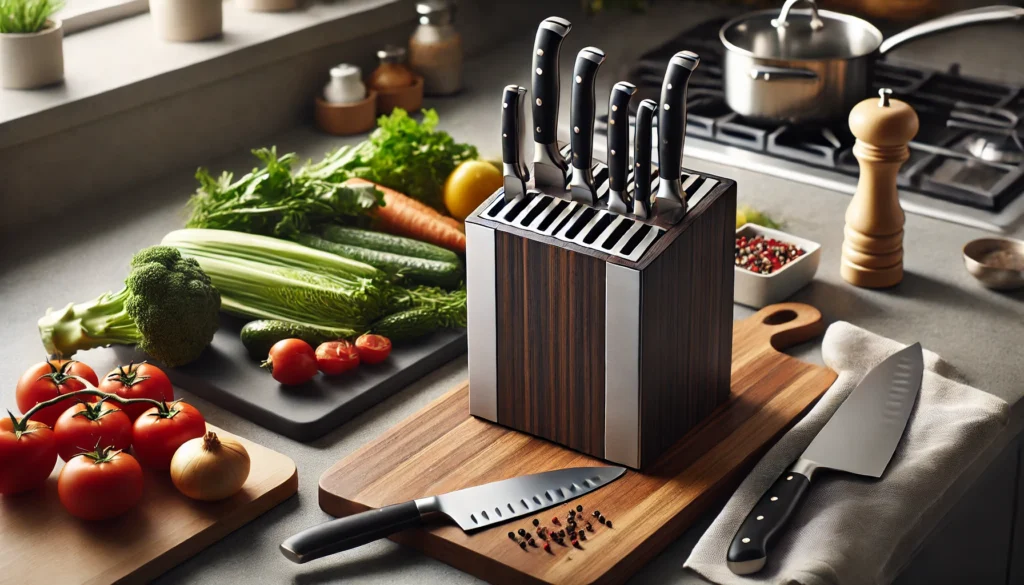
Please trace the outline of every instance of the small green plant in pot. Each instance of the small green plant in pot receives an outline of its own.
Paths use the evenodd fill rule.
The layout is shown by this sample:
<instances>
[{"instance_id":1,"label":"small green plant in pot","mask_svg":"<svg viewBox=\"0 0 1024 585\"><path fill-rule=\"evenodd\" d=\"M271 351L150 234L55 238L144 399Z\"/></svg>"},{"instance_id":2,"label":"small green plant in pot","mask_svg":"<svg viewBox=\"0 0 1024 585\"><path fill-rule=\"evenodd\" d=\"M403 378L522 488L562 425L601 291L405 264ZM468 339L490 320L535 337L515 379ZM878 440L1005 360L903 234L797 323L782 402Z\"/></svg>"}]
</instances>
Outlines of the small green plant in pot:
<instances>
[{"instance_id":1,"label":"small green plant in pot","mask_svg":"<svg viewBox=\"0 0 1024 585\"><path fill-rule=\"evenodd\" d=\"M64 6L62 0L0 0L0 83L4 88L29 89L52 84L63 80L63 54L62 49L63 29L60 21L51 17Z\"/></svg>"}]
</instances>

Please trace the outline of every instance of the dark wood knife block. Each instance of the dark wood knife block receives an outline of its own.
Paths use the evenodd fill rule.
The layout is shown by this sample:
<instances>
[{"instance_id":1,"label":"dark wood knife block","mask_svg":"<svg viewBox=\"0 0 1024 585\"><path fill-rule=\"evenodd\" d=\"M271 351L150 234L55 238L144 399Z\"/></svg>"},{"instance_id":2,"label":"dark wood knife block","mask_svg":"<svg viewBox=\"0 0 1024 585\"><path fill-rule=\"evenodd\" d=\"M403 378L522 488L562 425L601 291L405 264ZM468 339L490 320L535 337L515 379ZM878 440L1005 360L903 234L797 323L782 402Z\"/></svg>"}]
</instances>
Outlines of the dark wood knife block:
<instances>
[{"instance_id":1,"label":"dark wood knife block","mask_svg":"<svg viewBox=\"0 0 1024 585\"><path fill-rule=\"evenodd\" d=\"M571 233L523 227L528 221L545 223L537 208L550 207L555 216L561 203L548 198L535 205L520 203L521 221L502 221L504 213L512 214L500 189L466 220L469 339L470 414L632 468L646 467L719 406L730 394L736 182L684 170L684 184L691 195L688 214L677 224L662 232L637 259L605 251L601 240L609 231L622 230L620 223L606 224L601 211L569 242ZM586 230L604 232L587 245Z\"/></svg>"}]
</instances>

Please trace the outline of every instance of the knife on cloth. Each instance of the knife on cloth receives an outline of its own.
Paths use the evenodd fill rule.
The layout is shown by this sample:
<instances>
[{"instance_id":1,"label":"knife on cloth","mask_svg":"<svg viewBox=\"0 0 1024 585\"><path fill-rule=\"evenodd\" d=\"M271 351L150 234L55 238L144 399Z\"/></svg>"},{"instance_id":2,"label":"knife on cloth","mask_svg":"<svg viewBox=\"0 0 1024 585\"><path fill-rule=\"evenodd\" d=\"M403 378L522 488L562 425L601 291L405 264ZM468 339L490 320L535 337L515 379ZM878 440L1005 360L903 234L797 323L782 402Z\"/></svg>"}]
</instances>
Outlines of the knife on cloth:
<instances>
[{"instance_id":1,"label":"knife on cloth","mask_svg":"<svg viewBox=\"0 0 1024 585\"><path fill-rule=\"evenodd\" d=\"M537 31L534 48L532 81L534 138L534 178L537 189L565 197L568 164L557 145L557 130L560 95L560 80L559 55L562 42L572 27L570 21L557 17L549 17L540 24Z\"/></svg>"},{"instance_id":2,"label":"knife on cloth","mask_svg":"<svg viewBox=\"0 0 1024 585\"><path fill-rule=\"evenodd\" d=\"M654 205L654 214L657 222L673 226L687 213L687 196L681 185L681 167L686 125L686 98L688 82L691 74L699 65L699 55L689 51L679 51L671 58L663 80L658 111L659 163L660 182Z\"/></svg>"},{"instance_id":3,"label":"knife on cloth","mask_svg":"<svg viewBox=\"0 0 1024 585\"><path fill-rule=\"evenodd\" d=\"M433 515L446 515L467 532L502 523L558 505L595 490L621 477L627 471L622 467L577 467L521 476L367 511L327 522L294 535L280 545L281 552L293 562L302 563L357 547L407 529L421 526Z\"/></svg>"},{"instance_id":4,"label":"knife on cloth","mask_svg":"<svg viewBox=\"0 0 1024 585\"><path fill-rule=\"evenodd\" d=\"M613 86L609 97L607 139L607 163L609 174L609 186L608 209L616 213L625 214L629 212L632 206L626 187L626 180L628 175L630 154L629 149L629 108L630 102L637 89L633 84L620 81Z\"/></svg>"},{"instance_id":5,"label":"knife on cloth","mask_svg":"<svg viewBox=\"0 0 1024 585\"><path fill-rule=\"evenodd\" d=\"M646 219L650 216L652 175L651 170L652 146L652 128L653 118L657 109L657 105L653 100L645 99L639 103L636 115L634 142L634 174L633 214L638 218Z\"/></svg>"},{"instance_id":6,"label":"knife on cloth","mask_svg":"<svg viewBox=\"0 0 1024 585\"><path fill-rule=\"evenodd\" d=\"M501 122L502 134L502 155L504 182L504 197L507 202L524 195L527 189L526 184L529 180L529 172L522 160L522 137L525 132L525 121L523 115L523 111L526 89L517 85L508 85L503 89Z\"/></svg>"},{"instance_id":7,"label":"knife on cloth","mask_svg":"<svg viewBox=\"0 0 1024 585\"><path fill-rule=\"evenodd\" d=\"M809 488L811 480L817 470L828 469L877 478L881 477L901 439L920 390L924 368L922 346L918 343L895 353L871 370L840 406L796 462L784 472L753 508L735 535L727 555L727 563L731 571L739 575L755 573L764 567L769 549Z\"/></svg>"},{"instance_id":8,"label":"knife on cloth","mask_svg":"<svg viewBox=\"0 0 1024 585\"><path fill-rule=\"evenodd\" d=\"M605 59L605 53L596 47L586 47L578 53L575 63L573 75L570 108L570 126L571 162L573 169L570 181L571 200L595 207L597 201L596 188L592 167L593 141L596 107L595 86L598 69Z\"/></svg>"}]
</instances>

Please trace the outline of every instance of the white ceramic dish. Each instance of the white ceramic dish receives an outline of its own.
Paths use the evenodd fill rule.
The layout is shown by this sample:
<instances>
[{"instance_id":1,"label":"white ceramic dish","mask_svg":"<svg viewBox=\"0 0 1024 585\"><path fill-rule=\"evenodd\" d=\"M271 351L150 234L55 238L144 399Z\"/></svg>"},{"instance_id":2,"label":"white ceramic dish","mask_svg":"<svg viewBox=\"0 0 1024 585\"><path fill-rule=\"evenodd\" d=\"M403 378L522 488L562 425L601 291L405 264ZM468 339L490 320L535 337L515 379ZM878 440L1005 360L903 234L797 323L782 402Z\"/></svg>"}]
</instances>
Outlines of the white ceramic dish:
<instances>
[{"instance_id":1,"label":"white ceramic dish","mask_svg":"<svg viewBox=\"0 0 1024 585\"><path fill-rule=\"evenodd\" d=\"M735 267L734 302L756 308L761 308L765 306L783 301L808 284L816 274L820 261L821 245L815 242L780 231L748 223L736 230L736 235L751 238L759 235L796 245L806 253L776 272L769 274L755 273L740 267Z\"/></svg>"}]
</instances>

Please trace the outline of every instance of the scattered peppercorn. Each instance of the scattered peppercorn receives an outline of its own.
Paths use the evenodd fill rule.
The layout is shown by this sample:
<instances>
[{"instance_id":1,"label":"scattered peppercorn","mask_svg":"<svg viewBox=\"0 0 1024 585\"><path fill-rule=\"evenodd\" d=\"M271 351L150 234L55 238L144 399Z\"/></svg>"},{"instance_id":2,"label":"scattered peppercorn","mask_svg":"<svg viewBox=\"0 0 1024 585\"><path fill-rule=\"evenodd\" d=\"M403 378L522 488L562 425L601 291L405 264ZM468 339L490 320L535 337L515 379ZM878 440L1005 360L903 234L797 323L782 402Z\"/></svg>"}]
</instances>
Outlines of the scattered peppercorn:
<instances>
[{"instance_id":1,"label":"scattered peppercorn","mask_svg":"<svg viewBox=\"0 0 1024 585\"><path fill-rule=\"evenodd\" d=\"M734 265L755 273L770 274L783 268L786 264L790 263L805 254L804 250L795 245L762 236L757 236L750 238L743 236L736 236Z\"/></svg>"},{"instance_id":2,"label":"scattered peppercorn","mask_svg":"<svg viewBox=\"0 0 1024 585\"><path fill-rule=\"evenodd\" d=\"M557 516L553 516L551 520L553 524L558 525L560 525L560 522Z\"/></svg>"},{"instance_id":3,"label":"scattered peppercorn","mask_svg":"<svg viewBox=\"0 0 1024 585\"><path fill-rule=\"evenodd\" d=\"M602 524L606 524L606 519L604 516L600 516L599 518L599 522Z\"/></svg>"},{"instance_id":4,"label":"scattered peppercorn","mask_svg":"<svg viewBox=\"0 0 1024 585\"><path fill-rule=\"evenodd\" d=\"M583 510L583 506L581 505L577 505L576 507L576 511L578 512L582 512Z\"/></svg>"},{"instance_id":5,"label":"scattered peppercorn","mask_svg":"<svg viewBox=\"0 0 1024 585\"><path fill-rule=\"evenodd\" d=\"M592 525L589 521L588 523L587 521L586 526L587 531L593 532L594 530Z\"/></svg>"},{"instance_id":6,"label":"scattered peppercorn","mask_svg":"<svg viewBox=\"0 0 1024 585\"><path fill-rule=\"evenodd\" d=\"M539 519L534 518L532 522L533 526L539 526L540 522Z\"/></svg>"},{"instance_id":7,"label":"scattered peppercorn","mask_svg":"<svg viewBox=\"0 0 1024 585\"><path fill-rule=\"evenodd\" d=\"M560 532L558 533L560 537L564 538L566 533L564 529L558 531Z\"/></svg>"},{"instance_id":8,"label":"scattered peppercorn","mask_svg":"<svg viewBox=\"0 0 1024 585\"><path fill-rule=\"evenodd\" d=\"M551 553L551 549L550 544L551 543L545 542L543 546L543 548L546 552Z\"/></svg>"},{"instance_id":9,"label":"scattered peppercorn","mask_svg":"<svg viewBox=\"0 0 1024 585\"><path fill-rule=\"evenodd\" d=\"M532 547L537 547L536 541L532 538L531 537L528 541L529 545Z\"/></svg>"},{"instance_id":10,"label":"scattered peppercorn","mask_svg":"<svg viewBox=\"0 0 1024 585\"><path fill-rule=\"evenodd\" d=\"M612 522L611 520L607 520L606 525L608 528L612 528Z\"/></svg>"},{"instance_id":11,"label":"scattered peppercorn","mask_svg":"<svg viewBox=\"0 0 1024 585\"><path fill-rule=\"evenodd\" d=\"M578 537L585 540L586 538L586 532L583 530L579 530L578 533Z\"/></svg>"},{"instance_id":12,"label":"scattered peppercorn","mask_svg":"<svg viewBox=\"0 0 1024 585\"><path fill-rule=\"evenodd\" d=\"M520 548L525 550L527 546L527 545L526 541L519 541L519 544Z\"/></svg>"},{"instance_id":13,"label":"scattered peppercorn","mask_svg":"<svg viewBox=\"0 0 1024 585\"><path fill-rule=\"evenodd\" d=\"M598 510L594 510L592 514L594 518L595 517L596 518L600 516L600 512Z\"/></svg>"},{"instance_id":14,"label":"scattered peppercorn","mask_svg":"<svg viewBox=\"0 0 1024 585\"><path fill-rule=\"evenodd\" d=\"M525 536L526 532L525 529L521 528L518 531L519 536Z\"/></svg>"},{"instance_id":15,"label":"scattered peppercorn","mask_svg":"<svg viewBox=\"0 0 1024 585\"><path fill-rule=\"evenodd\" d=\"M508 531L508 538L515 540L516 536L514 532L510 531L509 533Z\"/></svg>"}]
</instances>

